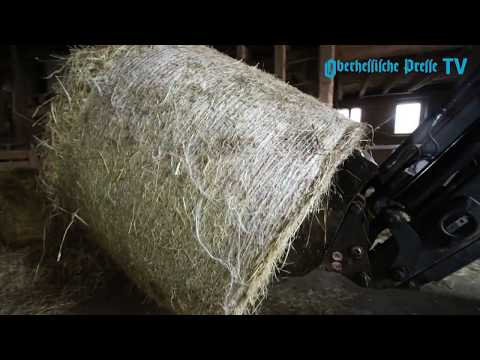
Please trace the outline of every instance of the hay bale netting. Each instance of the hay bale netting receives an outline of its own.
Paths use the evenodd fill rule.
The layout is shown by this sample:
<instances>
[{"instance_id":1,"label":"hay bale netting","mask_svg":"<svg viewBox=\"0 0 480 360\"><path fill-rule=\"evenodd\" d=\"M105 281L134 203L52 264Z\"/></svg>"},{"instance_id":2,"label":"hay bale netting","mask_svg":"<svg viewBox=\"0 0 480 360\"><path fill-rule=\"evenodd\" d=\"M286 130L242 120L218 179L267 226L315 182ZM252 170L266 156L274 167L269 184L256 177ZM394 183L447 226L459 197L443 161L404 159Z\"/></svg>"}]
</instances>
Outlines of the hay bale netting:
<instances>
[{"instance_id":1,"label":"hay bale netting","mask_svg":"<svg viewBox=\"0 0 480 360\"><path fill-rule=\"evenodd\" d=\"M200 313L241 314L253 312L265 294L268 283L284 259L297 228L309 213L324 206L336 168L360 145L364 127L343 117L337 111L268 74L204 46L113 46L75 50L67 60L64 74L59 79L59 96L52 104L49 124L51 139L44 147L47 151L45 180L66 209L78 214L89 226L95 239L127 273L132 279L160 304L168 304L178 313Z\"/></svg>"}]
</instances>

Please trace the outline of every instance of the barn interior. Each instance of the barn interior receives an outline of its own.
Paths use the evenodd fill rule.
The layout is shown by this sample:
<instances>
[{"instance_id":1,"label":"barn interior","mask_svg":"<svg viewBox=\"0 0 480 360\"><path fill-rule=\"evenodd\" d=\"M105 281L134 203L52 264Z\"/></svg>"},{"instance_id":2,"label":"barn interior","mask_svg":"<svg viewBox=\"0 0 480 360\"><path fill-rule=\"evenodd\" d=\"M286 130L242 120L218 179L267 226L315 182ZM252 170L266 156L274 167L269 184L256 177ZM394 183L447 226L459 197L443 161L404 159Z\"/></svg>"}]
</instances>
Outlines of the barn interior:
<instances>
[{"instance_id":1,"label":"barn interior","mask_svg":"<svg viewBox=\"0 0 480 360\"><path fill-rule=\"evenodd\" d=\"M0 314L165 314L169 311L153 303L104 253L88 240L88 235L80 226L69 232L46 230L46 224L59 223L57 228L69 227L69 220L52 217L37 176L42 166L37 149L45 131L45 122L60 74L59 69L70 52L70 46L48 45L14 45L0 47L0 217L2 221L0 240ZM480 61L480 47L470 45L209 45L215 49L237 60L272 74L286 83L334 108L352 121L367 124L372 131L372 139L366 150L380 167L419 126L439 113L454 96L461 81L474 75ZM300 276L280 278L272 285L260 311L265 314L478 314L480 310L480 264L473 259L468 264L447 277L414 289L366 289L337 273L319 267ZM441 64L444 58L468 58L465 73L439 71L435 73L340 73L328 79L323 72L326 60L335 59L346 61L381 59L402 62L407 58L419 62L431 59ZM52 260L45 246L48 239L55 243Z\"/></svg>"}]
</instances>

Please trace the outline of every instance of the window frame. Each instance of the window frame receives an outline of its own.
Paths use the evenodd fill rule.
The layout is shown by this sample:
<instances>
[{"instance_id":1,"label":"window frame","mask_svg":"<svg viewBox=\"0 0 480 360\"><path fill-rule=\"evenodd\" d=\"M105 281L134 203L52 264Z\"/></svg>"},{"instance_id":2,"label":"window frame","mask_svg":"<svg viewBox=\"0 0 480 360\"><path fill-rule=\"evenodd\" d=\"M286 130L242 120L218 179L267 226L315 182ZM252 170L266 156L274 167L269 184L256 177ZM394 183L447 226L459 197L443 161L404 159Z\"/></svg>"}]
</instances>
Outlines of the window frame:
<instances>
[{"instance_id":1,"label":"window frame","mask_svg":"<svg viewBox=\"0 0 480 360\"><path fill-rule=\"evenodd\" d=\"M354 106L352 107L348 107L336 108L337 111L340 112L340 110L348 110L348 116L345 116L350 120L358 123L362 123L363 114L363 110L362 107L358 106ZM351 119L351 113L352 109L358 109L356 108L360 109L360 119L358 122L354 120Z\"/></svg>"},{"instance_id":2,"label":"window frame","mask_svg":"<svg viewBox=\"0 0 480 360\"><path fill-rule=\"evenodd\" d=\"M400 99L394 102L393 110L392 136L397 137L402 137L404 138L409 136L415 132L422 124L425 118L425 114L427 114L427 103L423 97L413 97ZM409 133L396 133L395 131L396 113L398 105L407 104L411 104L413 103L420 103L421 108L420 109L419 122L417 128L413 132Z\"/></svg>"},{"instance_id":3,"label":"window frame","mask_svg":"<svg viewBox=\"0 0 480 360\"><path fill-rule=\"evenodd\" d=\"M354 106L356 107L349 108L349 118L350 120L358 123L362 123L363 113L363 109L359 106ZM360 117L359 121L353 120L352 117L352 110L354 109L359 109L360 111Z\"/></svg>"}]
</instances>

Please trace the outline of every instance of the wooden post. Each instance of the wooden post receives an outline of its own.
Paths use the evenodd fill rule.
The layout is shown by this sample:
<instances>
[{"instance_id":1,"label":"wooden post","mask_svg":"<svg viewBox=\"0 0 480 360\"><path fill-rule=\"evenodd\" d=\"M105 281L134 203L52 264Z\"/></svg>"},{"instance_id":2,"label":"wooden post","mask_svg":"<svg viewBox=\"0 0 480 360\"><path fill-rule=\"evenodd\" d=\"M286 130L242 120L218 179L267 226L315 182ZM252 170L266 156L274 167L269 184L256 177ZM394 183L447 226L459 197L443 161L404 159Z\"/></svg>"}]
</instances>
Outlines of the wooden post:
<instances>
[{"instance_id":1,"label":"wooden post","mask_svg":"<svg viewBox=\"0 0 480 360\"><path fill-rule=\"evenodd\" d=\"M334 79L329 79L325 77L323 72L324 66L324 62L330 59L335 58L335 45L321 45L319 48L319 63L320 67L319 72L319 100L332 106L333 106L334 88Z\"/></svg>"},{"instance_id":2,"label":"wooden post","mask_svg":"<svg viewBox=\"0 0 480 360\"><path fill-rule=\"evenodd\" d=\"M275 45L274 48L274 59L275 75L279 78L284 81L286 81L287 59L287 46L285 45Z\"/></svg>"},{"instance_id":3,"label":"wooden post","mask_svg":"<svg viewBox=\"0 0 480 360\"><path fill-rule=\"evenodd\" d=\"M248 49L246 45L237 45L236 52L237 50L237 58L245 62L249 61L248 60Z\"/></svg>"},{"instance_id":4,"label":"wooden post","mask_svg":"<svg viewBox=\"0 0 480 360\"><path fill-rule=\"evenodd\" d=\"M341 84L338 80L338 78L337 77L337 81L334 87L334 90L336 90L337 96L337 104L343 100L343 94L344 96L343 89L343 88Z\"/></svg>"},{"instance_id":5,"label":"wooden post","mask_svg":"<svg viewBox=\"0 0 480 360\"><path fill-rule=\"evenodd\" d=\"M392 57L409 56L421 53L425 53L425 54L438 51L444 51L461 48L463 45L339 45L337 51L336 56L338 59L346 61L351 60L362 60L370 58L385 58Z\"/></svg>"}]
</instances>

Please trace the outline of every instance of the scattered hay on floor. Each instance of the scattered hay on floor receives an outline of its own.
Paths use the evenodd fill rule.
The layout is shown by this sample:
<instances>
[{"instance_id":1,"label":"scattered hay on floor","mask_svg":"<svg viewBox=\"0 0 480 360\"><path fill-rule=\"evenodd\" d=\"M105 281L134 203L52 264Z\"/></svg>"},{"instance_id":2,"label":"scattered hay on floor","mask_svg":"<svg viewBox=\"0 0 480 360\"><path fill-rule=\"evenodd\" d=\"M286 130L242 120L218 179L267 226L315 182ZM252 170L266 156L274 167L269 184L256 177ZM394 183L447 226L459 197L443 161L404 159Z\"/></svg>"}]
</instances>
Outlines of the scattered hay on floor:
<instances>
[{"instance_id":1,"label":"scattered hay on floor","mask_svg":"<svg viewBox=\"0 0 480 360\"><path fill-rule=\"evenodd\" d=\"M105 287L114 272L113 268L101 254L83 241L65 250L65 255L58 263L52 241L45 241L47 248L37 243L26 247L12 249L4 245L0 245L0 315L44 315L75 314L74 309L78 306L92 298L101 288Z\"/></svg>"},{"instance_id":2,"label":"scattered hay on floor","mask_svg":"<svg viewBox=\"0 0 480 360\"><path fill-rule=\"evenodd\" d=\"M126 272L135 282L160 304L171 306L177 313L238 314L254 312L266 292L270 280L282 265L295 232L308 214L325 207L333 176L339 166L360 144L364 132L363 125L349 121L333 109L270 75L204 46L159 46L109 46L74 50L66 62L63 75L59 77L58 96L52 103L48 125L50 138L42 144L45 158L44 180L52 200L77 216L71 217L87 223L94 239Z\"/></svg>"},{"instance_id":3,"label":"scattered hay on floor","mask_svg":"<svg viewBox=\"0 0 480 360\"><path fill-rule=\"evenodd\" d=\"M60 243L65 229L64 218L51 214L47 200L38 187L35 170L18 170L0 171L0 314L66 314L71 312L74 307L93 296L99 288L103 287L110 276L107 272L112 269L105 257L88 242L84 240L81 232L74 229L68 233L68 242L64 249L64 256L57 262Z\"/></svg>"},{"instance_id":4,"label":"scattered hay on floor","mask_svg":"<svg viewBox=\"0 0 480 360\"><path fill-rule=\"evenodd\" d=\"M37 241L42 238L43 226L45 222L47 210L47 205L43 195L38 188L34 172L30 170L24 170L19 169L8 171L0 171L0 242L12 248L20 248Z\"/></svg>"}]
</instances>

